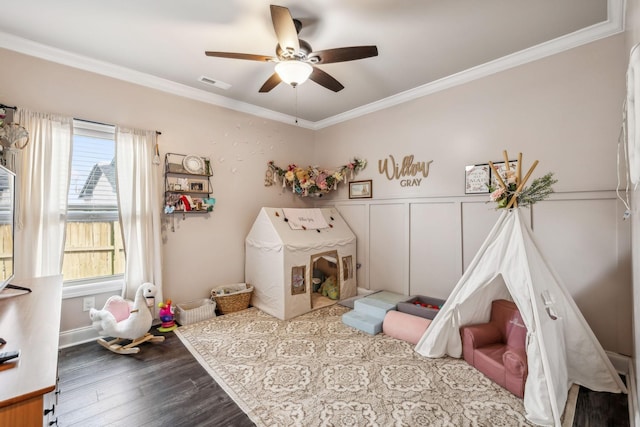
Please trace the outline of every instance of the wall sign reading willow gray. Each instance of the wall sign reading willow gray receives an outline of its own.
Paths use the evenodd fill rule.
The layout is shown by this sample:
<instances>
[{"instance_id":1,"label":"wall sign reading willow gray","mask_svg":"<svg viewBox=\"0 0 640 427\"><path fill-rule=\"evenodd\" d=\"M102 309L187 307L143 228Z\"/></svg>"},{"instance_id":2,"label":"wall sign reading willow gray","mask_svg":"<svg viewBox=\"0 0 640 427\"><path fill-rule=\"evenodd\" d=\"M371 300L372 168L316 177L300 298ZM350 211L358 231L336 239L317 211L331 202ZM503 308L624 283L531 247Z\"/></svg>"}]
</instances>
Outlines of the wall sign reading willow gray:
<instances>
[{"instance_id":1,"label":"wall sign reading willow gray","mask_svg":"<svg viewBox=\"0 0 640 427\"><path fill-rule=\"evenodd\" d=\"M378 160L378 165L379 173L385 175L390 180L399 180L401 187L409 187L420 186L423 178L427 177L429 173L429 168L433 160L428 161L414 162L414 155L409 155L404 157L401 163L397 163L393 155L389 155L389 159Z\"/></svg>"}]
</instances>

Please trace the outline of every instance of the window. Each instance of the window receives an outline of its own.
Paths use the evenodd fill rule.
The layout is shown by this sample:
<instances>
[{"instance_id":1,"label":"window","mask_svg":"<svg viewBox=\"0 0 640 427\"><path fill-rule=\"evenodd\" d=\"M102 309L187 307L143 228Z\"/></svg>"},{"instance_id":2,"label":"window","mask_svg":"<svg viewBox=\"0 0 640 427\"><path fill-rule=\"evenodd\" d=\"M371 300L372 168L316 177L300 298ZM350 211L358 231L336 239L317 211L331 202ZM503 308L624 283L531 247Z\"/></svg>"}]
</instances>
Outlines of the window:
<instances>
[{"instance_id":1,"label":"window","mask_svg":"<svg viewBox=\"0 0 640 427\"><path fill-rule=\"evenodd\" d=\"M68 200L68 211L66 227L66 237L63 264L63 274L65 283L79 284L109 279L124 273L124 253L118 217L115 165L115 130L112 126L77 120L74 120L73 142Z\"/></svg>"}]
</instances>

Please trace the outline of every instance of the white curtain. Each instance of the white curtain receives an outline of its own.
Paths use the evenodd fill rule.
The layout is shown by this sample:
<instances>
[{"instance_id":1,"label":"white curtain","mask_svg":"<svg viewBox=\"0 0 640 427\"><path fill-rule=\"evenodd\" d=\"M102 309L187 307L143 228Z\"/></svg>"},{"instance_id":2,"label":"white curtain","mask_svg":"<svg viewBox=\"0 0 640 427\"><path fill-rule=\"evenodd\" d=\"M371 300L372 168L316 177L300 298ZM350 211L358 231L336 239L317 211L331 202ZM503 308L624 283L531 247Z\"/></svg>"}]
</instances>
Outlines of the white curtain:
<instances>
[{"instance_id":1,"label":"white curtain","mask_svg":"<svg viewBox=\"0 0 640 427\"><path fill-rule=\"evenodd\" d=\"M72 118L34 112L19 108L15 120L29 131L29 143L19 156L16 166L18 196L16 240L16 260L14 268L16 278L21 279L61 274L65 239L65 228L69 182L73 124Z\"/></svg>"},{"instance_id":2,"label":"white curtain","mask_svg":"<svg viewBox=\"0 0 640 427\"><path fill-rule=\"evenodd\" d=\"M146 131L127 129L116 127L116 166L117 188L120 216L126 258L125 273L125 298L133 299L137 289L143 282L151 282L157 287L156 301L162 301L161 248L161 230L160 213L162 205L159 192L159 178L158 167L154 162L156 135L155 131Z\"/></svg>"}]
</instances>

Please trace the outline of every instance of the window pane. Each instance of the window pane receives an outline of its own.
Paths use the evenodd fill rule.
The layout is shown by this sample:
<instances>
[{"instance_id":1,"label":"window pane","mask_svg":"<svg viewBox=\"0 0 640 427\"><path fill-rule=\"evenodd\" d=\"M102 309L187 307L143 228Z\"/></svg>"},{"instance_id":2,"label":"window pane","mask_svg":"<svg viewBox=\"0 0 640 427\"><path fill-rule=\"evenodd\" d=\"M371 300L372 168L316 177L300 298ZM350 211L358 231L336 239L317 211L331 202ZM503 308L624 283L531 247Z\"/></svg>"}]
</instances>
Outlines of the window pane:
<instances>
[{"instance_id":1,"label":"window pane","mask_svg":"<svg viewBox=\"0 0 640 427\"><path fill-rule=\"evenodd\" d=\"M115 167L115 152L114 127L79 121L74 121L74 133L69 193L68 198L68 213L63 271L65 281L114 276L124 272L124 255L118 218Z\"/></svg>"}]
</instances>

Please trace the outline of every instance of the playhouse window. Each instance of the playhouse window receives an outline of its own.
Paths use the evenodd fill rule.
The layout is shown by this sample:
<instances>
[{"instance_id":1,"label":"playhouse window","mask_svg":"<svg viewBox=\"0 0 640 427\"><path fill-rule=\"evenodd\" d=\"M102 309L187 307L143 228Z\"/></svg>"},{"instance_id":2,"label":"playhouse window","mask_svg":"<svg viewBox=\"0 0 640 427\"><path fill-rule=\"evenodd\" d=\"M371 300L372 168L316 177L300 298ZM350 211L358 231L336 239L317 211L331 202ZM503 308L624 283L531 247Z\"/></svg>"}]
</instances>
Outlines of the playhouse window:
<instances>
[{"instance_id":1,"label":"playhouse window","mask_svg":"<svg viewBox=\"0 0 640 427\"><path fill-rule=\"evenodd\" d=\"M306 273L306 266L297 266L292 268L291 283L291 294L293 295L302 294L306 293L305 279Z\"/></svg>"}]
</instances>

